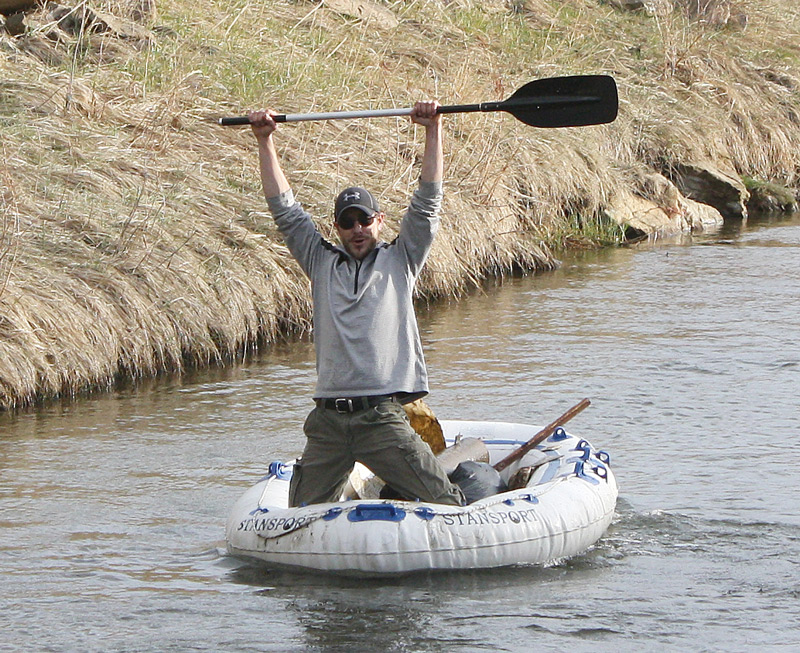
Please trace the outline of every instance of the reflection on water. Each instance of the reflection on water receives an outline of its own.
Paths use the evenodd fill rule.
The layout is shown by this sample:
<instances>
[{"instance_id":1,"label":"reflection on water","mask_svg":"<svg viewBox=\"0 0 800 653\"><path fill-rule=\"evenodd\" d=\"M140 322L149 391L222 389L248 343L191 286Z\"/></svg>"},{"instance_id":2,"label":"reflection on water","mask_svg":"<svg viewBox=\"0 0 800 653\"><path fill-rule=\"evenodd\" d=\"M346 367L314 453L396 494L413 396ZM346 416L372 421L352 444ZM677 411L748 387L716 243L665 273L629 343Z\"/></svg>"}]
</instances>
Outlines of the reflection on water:
<instances>
[{"instance_id":1,"label":"reflection on water","mask_svg":"<svg viewBox=\"0 0 800 653\"><path fill-rule=\"evenodd\" d=\"M621 487L618 516L605 538L586 554L547 568L521 568L372 580L300 574L251 566L224 555L223 526L232 502L275 459L291 459L303 446L302 427L314 385L313 351L309 342L284 343L241 365L141 383L107 395L0 418L0 608L4 626L3 650L154 650L321 651L354 650L420 651L529 650L533 641L544 650L593 650L603 643L625 648L730 649L732 632L749 646L793 648L796 638L800 522L794 498L800 477L793 462L800 384L798 307L800 222L796 217L689 239L571 255L557 271L490 284L463 301L421 308L420 319L433 388L429 401L441 419L482 419L546 423L585 396L593 401L569 426L609 452Z\"/></svg>"}]
</instances>

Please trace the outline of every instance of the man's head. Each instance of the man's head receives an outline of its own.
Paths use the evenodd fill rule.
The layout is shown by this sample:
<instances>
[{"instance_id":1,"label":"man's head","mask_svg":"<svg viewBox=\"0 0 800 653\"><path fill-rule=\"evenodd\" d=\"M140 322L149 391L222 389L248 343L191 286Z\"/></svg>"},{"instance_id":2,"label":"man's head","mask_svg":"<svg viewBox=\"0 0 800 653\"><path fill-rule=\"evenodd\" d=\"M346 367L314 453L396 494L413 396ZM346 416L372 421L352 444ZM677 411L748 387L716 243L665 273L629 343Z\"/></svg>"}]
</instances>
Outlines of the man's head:
<instances>
[{"instance_id":1,"label":"man's head","mask_svg":"<svg viewBox=\"0 0 800 653\"><path fill-rule=\"evenodd\" d=\"M342 244L346 251L357 260L362 260L375 248L384 219L384 215L380 210L377 200L366 189L359 187L350 187L341 192L335 201L335 225Z\"/></svg>"}]
</instances>

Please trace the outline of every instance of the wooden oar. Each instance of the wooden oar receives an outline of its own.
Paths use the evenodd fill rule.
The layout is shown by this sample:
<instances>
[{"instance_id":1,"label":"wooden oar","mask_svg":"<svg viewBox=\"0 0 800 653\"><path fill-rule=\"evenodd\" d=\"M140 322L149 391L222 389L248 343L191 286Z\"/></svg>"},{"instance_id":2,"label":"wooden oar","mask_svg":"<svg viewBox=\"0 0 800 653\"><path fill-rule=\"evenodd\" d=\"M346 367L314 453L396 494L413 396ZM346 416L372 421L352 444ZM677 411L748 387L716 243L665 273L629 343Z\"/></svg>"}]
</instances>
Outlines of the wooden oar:
<instances>
[{"instance_id":1,"label":"wooden oar","mask_svg":"<svg viewBox=\"0 0 800 653\"><path fill-rule=\"evenodd\" d=\"M568 410L562 415L535 435L527 442L500 461L493 466L497 471L501 471L522 457L529 451L548 438L556 428L562 425L574 417L591 404L590 400L586 398Z\"/></svg>"},{"instance_id":2,"label":"wooden oar","mask_svg":"<svg viewBox=\"0 0 800 653\"><path fill-rule=\"evenodd\" d=\"M548 78L531 81L520 88L506 100L475 104L442 106L437 110L439 114L504 111L526 124L538 127L566 127L602 124L612 122L618 114L618 97L616 83L612 77L605 75L583 75ZM324 120L399 116L410 115L412 108L392 108L387 109L296 114L279 114L274 117L277 122L319 121ZM250 124L247 116L218 118L218 125L229 126Z\"/></svg>"}]
</instances>

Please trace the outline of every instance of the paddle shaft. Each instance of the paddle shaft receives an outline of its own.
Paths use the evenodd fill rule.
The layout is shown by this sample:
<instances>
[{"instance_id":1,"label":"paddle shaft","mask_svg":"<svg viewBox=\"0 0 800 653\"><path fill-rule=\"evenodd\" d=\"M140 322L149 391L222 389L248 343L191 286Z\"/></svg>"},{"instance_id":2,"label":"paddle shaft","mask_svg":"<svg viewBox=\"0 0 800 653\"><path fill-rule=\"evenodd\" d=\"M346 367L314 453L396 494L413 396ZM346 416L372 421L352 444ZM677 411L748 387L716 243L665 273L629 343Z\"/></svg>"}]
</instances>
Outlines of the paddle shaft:
<instances>
[{"instance_id":1,"label":"paddle shaft","mask_svg":"<svg viewBox=\"0 0 800 653\"><path fill-rule=\"evenodd\" d=\"M518 109L545 107L555 108L560 105L565 107L600 100L592 96L574 96L568 97L554 96L548 97L538 97L529 101L524 99L488 102L474 104L456 105L446 105L438 107L437 114L503 111ZM289 122L314 121L384 117L406 116L411 114L412 108L391 108L383 109L293 114L280 114L273 116L277 123ZM218 123L222 126L231 126L246 125L250 123L248 115L236 117L223 117L218 119Z\"/></svg>"},{"instance_id":2,"label":"paddle shaft","mask_svg":"<svg viewBox=\"0 0 800 653\"><path fill-rule=\"evenodd\" d=\"M501 471L522 457L529 451L548 438L556 428L562 425L574 417L591 404L589 398L583 400L568 410L562 415L550 424L540 431L527 442L493 466L497 471Z\"/></svg>"}]
</instances>

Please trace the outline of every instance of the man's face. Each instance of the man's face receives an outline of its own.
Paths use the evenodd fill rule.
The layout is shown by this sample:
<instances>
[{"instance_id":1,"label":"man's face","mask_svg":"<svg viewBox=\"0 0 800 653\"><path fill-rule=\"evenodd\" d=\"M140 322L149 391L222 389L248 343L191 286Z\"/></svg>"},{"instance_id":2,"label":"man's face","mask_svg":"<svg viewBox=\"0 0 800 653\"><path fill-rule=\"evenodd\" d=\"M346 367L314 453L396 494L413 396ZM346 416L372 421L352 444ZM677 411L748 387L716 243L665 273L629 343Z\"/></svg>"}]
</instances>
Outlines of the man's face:
<instances>
[{"instance_id":1,"label":"man's face","mask_svg":"<svg viewBox=\"0 0 800 653\"><path fill-rule=\"evenodd\" d=\"M377 245L379 234L384 221L384 214L380 212L375 213L369 216L359 209L354 208L343 211L335 224L338 235L345 250L356 260L363 260ZM365 225L364 221L370 223Z\"/></svg>"}]
</instances>

